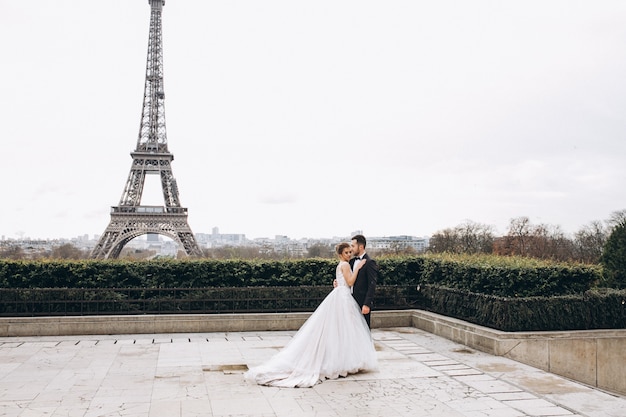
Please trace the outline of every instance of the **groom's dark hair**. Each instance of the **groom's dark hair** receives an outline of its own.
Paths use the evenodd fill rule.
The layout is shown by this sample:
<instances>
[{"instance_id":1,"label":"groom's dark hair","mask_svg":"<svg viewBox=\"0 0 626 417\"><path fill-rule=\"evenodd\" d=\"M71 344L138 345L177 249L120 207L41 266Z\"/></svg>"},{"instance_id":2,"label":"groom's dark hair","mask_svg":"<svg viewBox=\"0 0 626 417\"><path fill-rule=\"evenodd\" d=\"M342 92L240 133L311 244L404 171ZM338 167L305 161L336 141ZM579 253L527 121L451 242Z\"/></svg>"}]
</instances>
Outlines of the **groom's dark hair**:
<instances>
[{"instance_id":1,"label":"groom's dark hair","mask_svg":"<svg viewBox=\"0 0 626 417\"><path fill-rule=\"evenodd\" d=\"M352 240L356 240L357 244L363 245L364 249L366 246L366 237L360 234L358 235L356 235L351 238Z\"/></svg>"}]
</instances>

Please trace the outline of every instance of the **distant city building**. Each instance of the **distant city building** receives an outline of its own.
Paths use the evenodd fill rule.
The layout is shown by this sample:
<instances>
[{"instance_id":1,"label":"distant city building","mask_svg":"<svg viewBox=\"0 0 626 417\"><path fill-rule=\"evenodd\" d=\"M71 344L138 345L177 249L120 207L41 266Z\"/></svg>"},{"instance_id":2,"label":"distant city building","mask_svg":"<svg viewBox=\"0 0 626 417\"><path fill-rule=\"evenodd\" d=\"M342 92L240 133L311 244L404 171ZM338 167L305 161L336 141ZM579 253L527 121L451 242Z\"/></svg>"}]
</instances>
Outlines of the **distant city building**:
<instances>
[{"instance_id":1,"label":"distant city building","mask_svg":"<svg viewBox=\"0 0 626 417\"><path fill-rule=\"evenodd\" d=\"M197 243L204 248L237 247L258 247L261 253L276 253L296 258L306 256L311 248L318 245L331 247L337 243L349 241L351 236L363 233L359 231L355 231L349 236L326 238L312 238L292 239L285 235L276 235L272 238L262 237L264 238L247 239L245 234L220 234L216 226L210 234L204 233L199 233L195 235ZM54 248L69 243L82 250L91 251L98 242L99 236L95 235L91 238L86 234L70 239L57 239L39 240L27 238L15 239L0 239L0 247L20 247L28 254L48 252ZM410 248L419 253L425 252L429 245L429 237L419 237L404 235L399 236L379 237L367 237L367 248L373 251L388 252L396 252ZM138 237L128 242L127 247L138 250L148 250L156 252L158 256L176 257L180 249L175 241L157 234L147 234Z\"/></svg>"},{"instance_id":2,"label":"distant city building","mask_svg":"<svg viewBox=\"0 0 626 417\"><path fill-rule=\"evenodd\" d=\"M220 234L218 228L214 227L211 234L199 233L195 235L198 243L201 247L210 248L220 247L227 246L244 246L249 242L246 238L245 234Z\"/></svg>"},{"instance_id":3,"label":"distant city building","mask_svg":"<svg viewBox=\"0 0 626 417\"><path fill-rule=\"evenodd\" d=\"M429 245L429 237L420 237L401 235L402 236L378 237L373 237L368 239L368 248L387 251L400 250L411 248L418 252L425 252Z\"/></svg>"}]
</instances>

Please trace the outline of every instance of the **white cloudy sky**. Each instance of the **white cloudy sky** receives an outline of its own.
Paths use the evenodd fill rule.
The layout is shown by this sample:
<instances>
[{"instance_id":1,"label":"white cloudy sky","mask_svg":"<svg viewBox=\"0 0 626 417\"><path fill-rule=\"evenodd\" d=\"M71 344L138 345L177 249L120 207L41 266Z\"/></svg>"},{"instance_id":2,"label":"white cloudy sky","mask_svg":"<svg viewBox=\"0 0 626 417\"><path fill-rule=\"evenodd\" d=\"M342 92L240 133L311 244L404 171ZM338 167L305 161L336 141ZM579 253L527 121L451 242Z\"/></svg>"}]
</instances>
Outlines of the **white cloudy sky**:
<instances>
[{"instance_id":1,"label":"white cloudy sky","mask_svg":"<svg viewBox=\"0 0 626 417\"><path fill-rule=\"evenodd\" d=\"M449 0L167 0L163 13L166 113L169 149L175 156L173 169L193 232L208 232L217 225L222 233L244 233L250 238L288 235L293 238L342 236L359 229L371 236L406 234L424 236L469 220L494 226L498 233L505 233L510 219L526 215L534 223L557 225L571 233L626 206L626 1L593 0L455 1ZM102 233L109 222L109 206L117 205L127 178L138 133L143 91L150 8L147 0L0 0L0 137L3 154L3 196L0 211L0 236L50 238ZM142 204L161 203L156 178L149 177Z\"/></svg>"}]
</instances>

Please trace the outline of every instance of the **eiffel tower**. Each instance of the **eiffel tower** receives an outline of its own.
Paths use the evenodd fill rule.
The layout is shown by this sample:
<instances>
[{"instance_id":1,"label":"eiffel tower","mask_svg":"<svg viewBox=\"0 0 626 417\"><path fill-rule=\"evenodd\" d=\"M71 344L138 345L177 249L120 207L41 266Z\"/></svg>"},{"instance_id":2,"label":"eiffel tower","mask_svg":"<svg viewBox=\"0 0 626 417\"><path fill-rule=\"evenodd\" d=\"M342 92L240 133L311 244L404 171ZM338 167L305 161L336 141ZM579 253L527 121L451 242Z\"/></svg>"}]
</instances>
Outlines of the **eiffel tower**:
<instances>
[{"instance_id":1,"label":"eiffel tower","mask_svg":"<svg viewBox=\"0 0 626 417\"><path fill-rule=\"evenodd\" d=\"M158 234L166 236L179 243L190 257L203 255L187 222L187 208L181 207L177 184L172 172L171 166L174 156L168 151L164 109L162 29L162 9L166 0L148 0L151 7L151 12L143 106L140 126L136 149L130 154L133 160L127 182L118 206L112 207L110 223L92 252L90 257L97 259L117 258L125 245L131 240L144 234ZM144 186L146 175L160 175L165 206L144 206L140 204Z\"/></svg>"}]
</instances>

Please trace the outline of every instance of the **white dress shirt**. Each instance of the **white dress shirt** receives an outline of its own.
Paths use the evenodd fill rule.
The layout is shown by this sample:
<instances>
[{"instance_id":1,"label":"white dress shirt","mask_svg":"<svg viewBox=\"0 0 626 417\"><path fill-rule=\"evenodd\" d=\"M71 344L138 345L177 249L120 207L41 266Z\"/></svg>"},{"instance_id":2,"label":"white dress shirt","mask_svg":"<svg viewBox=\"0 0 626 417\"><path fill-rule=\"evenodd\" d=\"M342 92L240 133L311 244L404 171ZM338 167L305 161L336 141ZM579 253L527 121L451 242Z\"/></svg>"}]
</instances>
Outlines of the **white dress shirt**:
<instances>
[{"instance_id":1,"label":"white dress shirt","mask_svg":"<svg viewBox=\"0 0 626 417\"><path fill-rule=\"evenodd\" d=\"M359 263L360 263L362 259L365 255L365 251L360 257L356 257L356 258L353 264L352 270L354 271L354 270Z\"/></svg>"}]
</instances>

